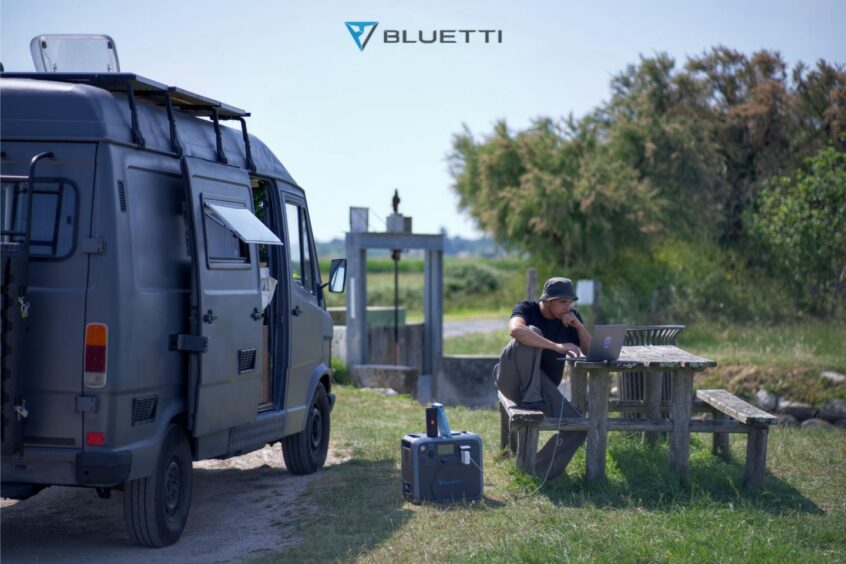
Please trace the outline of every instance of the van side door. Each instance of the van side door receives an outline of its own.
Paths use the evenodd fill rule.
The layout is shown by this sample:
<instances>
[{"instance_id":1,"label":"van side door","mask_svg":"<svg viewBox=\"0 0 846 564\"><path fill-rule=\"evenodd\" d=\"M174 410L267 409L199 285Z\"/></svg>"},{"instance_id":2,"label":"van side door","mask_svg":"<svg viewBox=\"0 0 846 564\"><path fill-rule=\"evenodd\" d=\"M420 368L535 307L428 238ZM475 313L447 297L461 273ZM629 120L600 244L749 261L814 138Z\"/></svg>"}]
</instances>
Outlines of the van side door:
<instances>
[{"instance_id":1,"label":"van side door","mask_svg":"<svg viewBox=\"0 0 846 564\"><path fill-rule=\"evenodd\" d=\"M206 341L206 351L196 355L199 359L199 374L194 390L189 390L189 410L194 414L193 435L200 436L256 420L265 350L262 334L262 316L257 243L280 245L281 241L255 216L250 179L245 170L193 158L184 158L190 196L189 201L194 252L195 305L198 309L198 332Z\"/></svg>"},{"instance_id":2,"label":"van side door","mask_svg":"<svg viewBox=\"0 0 846 564\"><path fill-rule=\"evenodd\" d=\"M318 302L319 284L318 273L305 200L283 191L288 246L291 305L289 332L291 341L289 366L288 393L286 399L286 408L293 410L307 405L311 399L307 396L312 375L315 369L321 361L324 312Z\"/></svg>"}]
</instances>

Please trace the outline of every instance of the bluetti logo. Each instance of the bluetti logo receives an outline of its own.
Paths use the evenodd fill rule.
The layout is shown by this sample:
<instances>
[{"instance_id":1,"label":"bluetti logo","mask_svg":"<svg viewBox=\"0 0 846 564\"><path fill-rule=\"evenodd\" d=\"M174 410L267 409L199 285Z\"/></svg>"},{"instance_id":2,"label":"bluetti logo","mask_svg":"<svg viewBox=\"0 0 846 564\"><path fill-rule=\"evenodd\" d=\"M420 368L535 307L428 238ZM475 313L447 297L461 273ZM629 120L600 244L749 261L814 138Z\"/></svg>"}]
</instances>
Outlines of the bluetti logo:
<instances>
[{"instance_id":1,"label":"bluetti logo","mask_svg":"<svg viewBox=\"0 0 846 564\"><path fill-rule=\"evenodd\" d=\"M371 21L349 21L344 23L361 52L363 51L373 34L379 22ZM367 32L366 37L362 43L361 37ZM367 31L369 27L369 33Z\"/></svg>"},{"instance_id":2,"label":"bluetti logo","mask_svg":"<svg viewBox=\"0 0 846 564\"><path fill-rule=\"evenodd\" d=\"M441 29L419 30L397 29L383 29L382 34L382 43L398 45L419 44L468 44L472 43L503 44L503 31L499 29ZM360 51L363 51L372 37L379 23L375 21L346 21L345 25Z\"/></svg>"}]
</instances>

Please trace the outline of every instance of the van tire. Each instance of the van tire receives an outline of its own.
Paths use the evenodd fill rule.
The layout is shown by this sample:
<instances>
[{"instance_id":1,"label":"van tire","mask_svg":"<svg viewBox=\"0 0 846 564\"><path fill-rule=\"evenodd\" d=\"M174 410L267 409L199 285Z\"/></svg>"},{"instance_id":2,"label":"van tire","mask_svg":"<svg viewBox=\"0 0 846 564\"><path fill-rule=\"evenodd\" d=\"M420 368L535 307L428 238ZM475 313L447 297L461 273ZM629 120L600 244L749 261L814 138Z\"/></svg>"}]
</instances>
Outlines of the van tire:
<instances>
[{"instance_id":1,"label":"van tire","mask_svg":"<svg viewBox=\"0 0 846 564\"><path fill-rule=\"evenodd\" d=\"M173 544L180 538L187 521L191 501L192 485L192 457L189 442L182 428L172 423L166 432L153 475L125 483L123 498L124 517L131 539L140 546L161 547Z\"/></svg>"},{"instance_id":2,"label":"van tire","mask_svg":"<svg viewBox=\"0 0 846 564\"><path fill-rule=\"evenodd\" d=\"M330 432L330 407L326 390L322 384L318 384L310 406L305 429L299 433L283 438L282 447L285 464L288 470L293 474L298 475L311 474L324 465L328 451Z\"/></svg>"}]
</instances>

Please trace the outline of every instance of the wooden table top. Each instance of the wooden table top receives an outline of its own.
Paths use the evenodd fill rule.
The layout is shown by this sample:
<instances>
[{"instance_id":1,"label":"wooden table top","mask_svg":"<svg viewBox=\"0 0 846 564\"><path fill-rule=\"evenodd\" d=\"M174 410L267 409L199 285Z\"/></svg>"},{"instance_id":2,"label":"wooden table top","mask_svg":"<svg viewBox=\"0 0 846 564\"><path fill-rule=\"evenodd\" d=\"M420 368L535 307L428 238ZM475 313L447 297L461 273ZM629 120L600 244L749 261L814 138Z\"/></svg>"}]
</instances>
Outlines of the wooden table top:
<instances>
[{"instance_id":1,"label":"wooden table top","mask_svg":"<svg viewBox=\"0 0 846 564\"><path fill-rule=\"evenodd\" d=\"M716 361L694 355L675 346L667 345L659 345L655 346L623 346L618 360L611 362L602 361L596 362L589 362L583 359L568 358L567 362L580 369L603 368L613 371L624 371L642 369L679 369L683 368L695 370L701 370L717 366Z\"/></svg>"}]
</instances>

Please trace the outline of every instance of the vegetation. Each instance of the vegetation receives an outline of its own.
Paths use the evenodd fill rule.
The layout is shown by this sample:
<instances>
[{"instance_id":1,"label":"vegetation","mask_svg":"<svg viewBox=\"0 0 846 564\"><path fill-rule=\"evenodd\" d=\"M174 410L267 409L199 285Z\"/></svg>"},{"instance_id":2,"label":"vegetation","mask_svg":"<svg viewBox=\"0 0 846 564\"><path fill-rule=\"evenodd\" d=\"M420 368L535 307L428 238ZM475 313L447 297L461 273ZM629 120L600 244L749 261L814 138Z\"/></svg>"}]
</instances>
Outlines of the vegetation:
<instances>
[{"instance_id":1,"label":"vegetation","mask_svg":"<svg viewBox=\"0 0 846 564\"><path fill-rule=\"evenodd\" d=\"M767 184L759 196L756 210L749 214L748 220L756 246L760 250L763 262L774 273L780 271L800 303L819 313L835 312L846 287L846 153L827 149L806 161L805 167L792 176L777 178Z\"/></svg>"},{"instance_id":2,"label":"vegetation","mask_svg":"<svg viewBox=\"0 0 846 564\"><path fill-rule=\"evenodd\" d=\"M581 119L539 118L525 131L512 132L503 121L480 140L466 129L454 137L451 159L454 188L464 209L500 243L529 253L535 262L553 265L570 276L603 279L611 313L679 320L693 317L776 320L790 314L770 303L790 297L807 313L830 316L846 313L844 178L846 174L846 69L820 60L812 70L799 63L791 71L776 52L763 51L747 56L722 46L688 60L682 69L666 54L642 59L611 80L612 99Z\"/></svg>"},{"instance_id":3,"label":"vegetation","mask_svg":"<svg viewBox=\"0 0 846 564\"><path fill-rule=\"evenodd\" d=\"M407 396L387 397L374 392L338 386L338 401L333 412L333 451L343 458L320 472L303 494L312 508L298 516L302 542L264 560L318 561L361 560L381 562L436 561L523 561L534 562L588 560L629 562L642 561L724 561L843 562L846 544L846 434L775 428L769 436L768 472L762 493L744 494L740 489L746 440L740 435L732 435L733 462L725 464L710 455L710 446L703 437L694 436L691 452L689 489L679 485L668 470L666 443L652 450L626 434L612 433L609 441L606 484L588 485L582 448L561 477L542 485L540 481L517 471L513 460L498 453L499 420L497 411L447 408L452 428L476 431L484 441L484 498L481 502L413 505L401 497L400 440L405 433L424 431L423 408Z\"/></svg>"}]
</instances>

